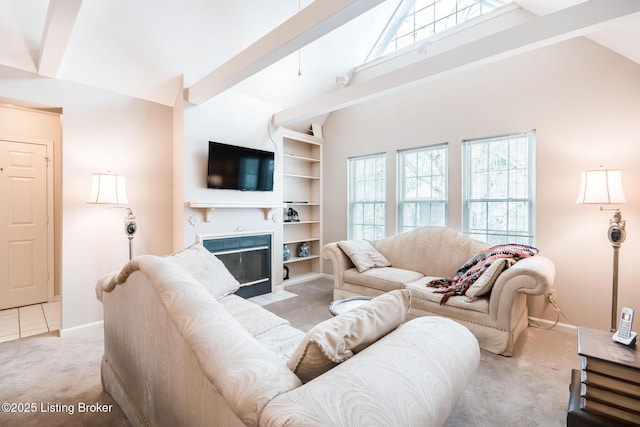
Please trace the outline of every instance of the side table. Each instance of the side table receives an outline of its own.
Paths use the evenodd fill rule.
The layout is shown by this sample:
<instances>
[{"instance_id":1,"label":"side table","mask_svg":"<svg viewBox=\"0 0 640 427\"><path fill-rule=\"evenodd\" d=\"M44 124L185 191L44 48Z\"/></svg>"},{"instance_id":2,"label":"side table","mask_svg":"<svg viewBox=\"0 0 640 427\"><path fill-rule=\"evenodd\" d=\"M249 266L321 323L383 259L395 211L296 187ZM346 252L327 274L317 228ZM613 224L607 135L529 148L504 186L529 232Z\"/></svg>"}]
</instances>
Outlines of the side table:
<instances>
[{"instance_id":1,"label":"side table","mask_svg":"<svg viewBox=\"0 0 640 427\"><path fill-rule=\"evenodd\" d=\"M640 425L640 352L636 352L636 345L626 346L613 341L611 332L595 330L578 326L578 353L581 357L581 370L572 370L572 376L567 417L567 427Z\"/></svg>"},{"instance_id":2,"label":"side table","mask_svg":"<svg viewBox=\"0 0 640 427\"><path fill-rule=\"evenodd\" d=\"M340 315L346 312L362 305L373 299L373 297L365 296L350 296L333 301L329 305L329 310L331 314L335 316Z\"/></svg>"}]
</instances>

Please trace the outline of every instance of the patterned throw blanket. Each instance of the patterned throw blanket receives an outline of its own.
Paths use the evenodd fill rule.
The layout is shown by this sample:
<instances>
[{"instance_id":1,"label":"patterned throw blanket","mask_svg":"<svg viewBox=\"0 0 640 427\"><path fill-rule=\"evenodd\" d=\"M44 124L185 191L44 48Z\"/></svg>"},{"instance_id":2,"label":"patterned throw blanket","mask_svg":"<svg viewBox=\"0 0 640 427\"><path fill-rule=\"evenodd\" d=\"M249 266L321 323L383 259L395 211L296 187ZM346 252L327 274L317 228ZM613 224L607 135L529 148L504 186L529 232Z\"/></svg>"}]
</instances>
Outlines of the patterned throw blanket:
<instances>
[{"instance_id":1,"label":"patterned throw blanket","mask_svg":"<svg viewBox=\"0 0 640 427\"><path fill-rule=\"evenodd\" d=\"M517 261L521 259L536 255L540 251L536 248L528 245L512 244L503 244L490 247L474 256L465 263L456 273L454 277L438 279L433 280L426 285L430 287L441 288L434 292L443 294L440 305L444 304L452 295L464 295L469 287L485 272L494 261L503 258L509 258Z\"/></svg>"}]
</instances>

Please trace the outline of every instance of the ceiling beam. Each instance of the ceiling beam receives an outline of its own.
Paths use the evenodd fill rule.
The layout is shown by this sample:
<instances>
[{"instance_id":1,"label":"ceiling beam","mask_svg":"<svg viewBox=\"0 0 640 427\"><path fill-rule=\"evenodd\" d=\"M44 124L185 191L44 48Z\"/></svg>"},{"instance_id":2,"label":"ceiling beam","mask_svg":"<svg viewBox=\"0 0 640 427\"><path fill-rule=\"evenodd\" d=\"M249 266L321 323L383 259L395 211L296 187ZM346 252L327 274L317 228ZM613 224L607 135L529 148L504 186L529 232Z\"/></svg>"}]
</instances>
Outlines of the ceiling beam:
<instances>
[{"instance_id":1,"label":"ceiling beam","mask_svg":"<svg viewBox=\"0 0 640 427\"><path fill-rule=\"evenodd\" d=\"M455 73L581 36L600 29L615 20L640 12L640 0L591 0L548 15L535 18L528 22L493 34L448 51L353 85L303 104L274 114L272 121L275 126L285 126L413 87L419 84Z\"/></svg>"},{"instance_id":2,"label":"ceiling beam","mask_svg":"<svg viewBox=\"0 0 640 427\"><path fill-rule=\"evenodd\" d=\"M52 77L56 76L61 63L77 17L83 0L50 0L41 42L39 63L38 68L38 73L43 76Z\"/></svg>"},{"instance_id":3,"label":"ceiling beam","mask_svg":"<svg viewBox=\"0 0 640 427\"><path fill-rule=\"evenodd\" d=\"M339 27L383 2L385 0L316 0L308 6L263 37L222 65L185 90L185 99L190 103L196 104L203 103L272 64Z\"/></svg>"}]
</instances>

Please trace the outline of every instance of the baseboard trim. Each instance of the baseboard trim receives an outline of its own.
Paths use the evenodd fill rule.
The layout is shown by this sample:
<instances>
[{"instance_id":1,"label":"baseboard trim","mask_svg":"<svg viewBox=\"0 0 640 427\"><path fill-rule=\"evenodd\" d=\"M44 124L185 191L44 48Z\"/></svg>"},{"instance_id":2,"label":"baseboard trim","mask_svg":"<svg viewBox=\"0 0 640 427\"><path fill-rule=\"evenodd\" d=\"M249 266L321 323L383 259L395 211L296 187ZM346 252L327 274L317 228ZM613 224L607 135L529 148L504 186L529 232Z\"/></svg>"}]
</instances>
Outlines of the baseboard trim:
<instances>
[{"instance_id":1,"label":"baseboard trim","mask_svg":"<svg viewBox=\"0 0 640 427\"><path fill-rule=\"evenodd\" d=\"M82 331L88 328L96 327L101 326L99 327L103 327L104 321L100 321L94 322L81 325L69 328L61 329L60 332L60 337L64 336L74 334Z\"/></svg>"},{"instance_id":2,"label":"baseboard trim","mask_svg":"<svg viewBox=\"0 0 640 427\"><path fill-rule=\"evenodd\" d=\"M577 326L569 324L559 322L554 326L553 326L556 322L551 320L539 318L528 316L529 326L534 326L536 325L531 325L531 321L543 327L549 328L553 327L566 332L575 333L577 329Z\"/></svg>"}]
</instances>

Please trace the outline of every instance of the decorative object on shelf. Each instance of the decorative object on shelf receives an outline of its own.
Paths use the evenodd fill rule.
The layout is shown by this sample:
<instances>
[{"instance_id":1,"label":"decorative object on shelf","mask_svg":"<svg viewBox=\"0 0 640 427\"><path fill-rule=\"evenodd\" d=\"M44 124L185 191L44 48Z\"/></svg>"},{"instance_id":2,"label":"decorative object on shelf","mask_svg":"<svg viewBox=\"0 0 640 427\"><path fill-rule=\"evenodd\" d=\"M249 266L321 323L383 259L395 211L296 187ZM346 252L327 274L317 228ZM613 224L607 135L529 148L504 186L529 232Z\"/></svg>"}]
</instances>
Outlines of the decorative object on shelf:
<instances>
[{"instance_id":1,"label":"decorative object on shelf","mask_svg":"<svg viewBox=\"0 0 640 427\"><path fill-rule=\"evenodd\" d=\"M292 208L288 208L287 213L287 220L286 218L285 222L297 222L301 221L299 219L298 212Z\"/></svg>"},{"instance_id":2,"label":"decorative object on shelf","mask_svg":"<svg viewBox=\"0 0 640 427\"><path fill-rule=\"evenodd\" d=\"M124 230L129 242L129 259L133 258L133 238L137 231L137 226L136 219L128 205L128 201L126 193L125 177L113 174L109 171L105 174L101 173L96 173L92 174L92 189L87 203L92 204L106 204L112 207L120 207L126 209L124 221Z\"/></svg>"},{"instance_id":3,"label":"decorative object on shelf","mask_svg":"<svg viewBox=\"0 0 640 427\"><path fill-rule=\"evenodd\" d=\"M291 257L291 250L289 249L287 244L285 243L283 246L283 261L288 261Z\"/></svg>"},{"instance_id":4,"label":"decorative object on shelf","mask_svg":"<svg viewBox=\"0 0 640 427\"><path fill-rule=\"evenodd\" d=\"M596 204L605 205L626 203L622 185L621 170L603 169L602 167L597 170L588 170L582 172L582 176L580 192L576 203L581 204ZM621 216L621 212L619 208L605 208L600 205L600 211L609 210L614 211L613 218L609 220L608 238L613 248L612 308L611 311L611 332L615 332L617 328L618 268L619 249L626 237L625 222Z\"/></svg>"},{"instance_id":5,"label":"decorative object on shelf","mask_svg":"<svg viewBox=\"0 0 640 427\"><path fill-rule=\"evenodd\" d=\"M307 243L308 242L303 242L298 245L297 250L297 255L300 257L306 257L310 255L310 248Z\"/></svg>"},{"instance_id":6,"label":"decorative object on shelf","mask_svg":"<svg viewBox=\"0 0 640 427\"><path fill-rule=\"evenodd\" d=\"M289 267L287 266L283 266L283 280L288 280L290 278L289 275Z\"/></svg>"}]
</instances>

